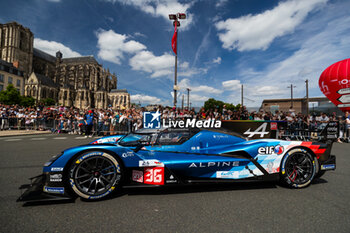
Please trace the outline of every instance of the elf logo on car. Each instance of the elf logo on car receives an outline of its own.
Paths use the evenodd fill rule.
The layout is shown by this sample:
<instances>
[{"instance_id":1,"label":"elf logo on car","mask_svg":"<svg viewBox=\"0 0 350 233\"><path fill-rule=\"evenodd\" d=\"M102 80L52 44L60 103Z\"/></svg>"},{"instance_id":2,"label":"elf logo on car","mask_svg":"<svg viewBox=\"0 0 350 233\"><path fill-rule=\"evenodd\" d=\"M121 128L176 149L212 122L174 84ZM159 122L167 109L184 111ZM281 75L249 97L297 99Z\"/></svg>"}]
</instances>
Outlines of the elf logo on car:
<instances>
[{"instance_id":1,"label":"elf logo on car","mask_svg":"<svg viewBox=\"0 0 350 233\"><path fill-rule=\"evenodd\" d=\"M256 131L251 132L251 128L249 128L246 132L242 133L248 135L248 138L252 137L256 135L260 135L261 138L265 136L264 135L268 134L269 132L266 131L267 124L266 122L264 123L255 130Z\"/></svg>"},{"instance_id":2,"label":"elf logo on car","mask_svg":"<svg viewBox=\"0 0 350 233\"><path fill-rule=\"evenodd\" d=\"M279 145L275 146L259 147L258 149L258 153L261 154L274 154L274 153L278 155L282 154L284 151L284 150L283 146Z\"/></svg>"},{"instance_id":3,"label":"elf logo on car","mask_svg":"<svg viewBox=\"0 0 350 233\"><path fill-rule=\"evenodd\" d=\"M266 147L259 147L258 149L258 153L261 154L273 154L274 152L274 146L270 146Z\"/></svg>"},{"instance_id":4,"label":"elf logo on car","mask_svg":"<svg viewBox=\"0 0 350 233\"><path fill-rule=\"evenodd\" d=\"M144 171L144 183L147 184L160 185L164 185L164 167L155 167L151 168L145 168Z\"/></svg>"}]
</instances>

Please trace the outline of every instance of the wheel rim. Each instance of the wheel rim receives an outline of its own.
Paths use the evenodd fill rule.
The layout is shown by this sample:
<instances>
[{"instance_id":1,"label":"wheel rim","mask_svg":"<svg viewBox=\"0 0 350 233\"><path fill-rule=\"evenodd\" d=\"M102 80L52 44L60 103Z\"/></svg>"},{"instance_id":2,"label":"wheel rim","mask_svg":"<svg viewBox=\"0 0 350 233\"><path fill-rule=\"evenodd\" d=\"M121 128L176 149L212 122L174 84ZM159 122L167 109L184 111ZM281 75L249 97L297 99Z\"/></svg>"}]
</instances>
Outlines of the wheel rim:
<instances>
[{"instance_id":1,"label":"wheel rim","mask_svg":"<svg viewBox=\"0 0 350 233\"><path fill-rule=\"evenodd\" d=\"M299 184L304 184L310 180L313 174L313 168L314 170L312 158L306 153L294 153L288 160L285 167L286 169L286 173L287 177L292 183Z\"/></svg>"},{"instance_id":2,"label":"wheel rim","mask_svg":"<svg viewBox=\"0 0 350 233\"><path fill-rule=\"evenodd\" d=\"M93 157L82 161L76 168L74 173L74 177L75 183L78 189L83 193L89 195L99 195L104 193L110 189L116 181L118 170L112 161L107 158L103 157Z\"/></svg>"}]
</instances>

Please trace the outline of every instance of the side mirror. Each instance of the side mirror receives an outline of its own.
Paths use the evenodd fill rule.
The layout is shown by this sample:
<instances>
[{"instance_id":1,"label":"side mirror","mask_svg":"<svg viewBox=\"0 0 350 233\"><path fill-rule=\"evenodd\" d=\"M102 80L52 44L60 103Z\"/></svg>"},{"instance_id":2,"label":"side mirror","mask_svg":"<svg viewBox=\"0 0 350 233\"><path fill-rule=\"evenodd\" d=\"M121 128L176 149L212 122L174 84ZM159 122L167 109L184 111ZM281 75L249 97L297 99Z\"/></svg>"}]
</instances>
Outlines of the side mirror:
<instances>
[{"instance_id":1,"label":"side mirror","mask_svg":"<svg viewBox=\"0 0 350 233\"><path fill-rule=\"evenodd\" d=\"M136 148L132 150L136 153L137 152L144 147L144 145L140 143L141 144L139 144L135 147Z\"/></svg>"}]
</instances>

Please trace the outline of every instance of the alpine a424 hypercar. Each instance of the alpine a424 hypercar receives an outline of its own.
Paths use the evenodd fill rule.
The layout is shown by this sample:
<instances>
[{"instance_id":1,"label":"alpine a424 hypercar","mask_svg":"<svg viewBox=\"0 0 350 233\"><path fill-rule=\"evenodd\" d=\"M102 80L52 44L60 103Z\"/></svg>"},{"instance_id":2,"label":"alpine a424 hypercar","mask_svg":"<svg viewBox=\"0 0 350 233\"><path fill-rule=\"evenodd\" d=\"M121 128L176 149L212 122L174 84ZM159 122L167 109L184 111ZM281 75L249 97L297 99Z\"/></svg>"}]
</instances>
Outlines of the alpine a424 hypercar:
<instances>
[{"instance_id":1,"label":"alpine a424 hypercar","mask_svg":"<svg viewBox=\"0 0 350 233\"><path fill-rule=\"evenodd\" d=\"M309 185L313 179L322 175L328 170L334 170L336 166L335 156L330 155L332 143L289 141L270 139L248 140L233 133L216 130L201 130L193 127L192 129L143 130L123 136L118 135L99 139L87 145L71 148L54 157L44 165L42 175L32 178L33 184L21 187L27 189L18 200L23 201L34 201L39 199L62 198L73 198L78 196L84 199L101 199L124 187L137 186L143 187L158 186L168 186L215 182L251 181L256 180L279 181L292 188L303 188Z\"/></svg>"}]
</instances>

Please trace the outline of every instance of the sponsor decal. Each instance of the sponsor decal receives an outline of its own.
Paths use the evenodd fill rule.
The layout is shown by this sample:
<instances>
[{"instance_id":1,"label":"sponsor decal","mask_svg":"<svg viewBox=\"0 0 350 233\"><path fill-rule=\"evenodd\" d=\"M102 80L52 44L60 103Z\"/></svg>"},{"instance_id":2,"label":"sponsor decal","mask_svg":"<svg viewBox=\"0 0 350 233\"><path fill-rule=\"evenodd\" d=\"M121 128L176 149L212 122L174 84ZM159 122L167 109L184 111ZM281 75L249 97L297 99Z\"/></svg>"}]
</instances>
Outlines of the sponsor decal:
<instances>
[{"instance_id":1,"label":"sponsor decal","mask_svg":"<svg viewBox=\"0 0 350 233\"><path fill-rule=\"evenodd\" d=\"M270 133L267 130L266 132L267 124L266 122L264 123L255 130L256 131L251 132L251 128L250 128L245 132L242 134L248 135L248 138L252 137L256 135L260 135L261 138L265 137L263 136Z\"/></svg>"},{"instance_id":2,"label":"sponsor decal","mask_svg":"<svg viewBox=\"0 0 350 233\"><path fill-rule=\"evenodd\" d=\"M270 130L277 130L277 123L275 122L271 122L270 125Z\"/></svg>"},{"instance_id":3,"label":"sponsor decal","mask_svg":"<svg viewBox=\"0 0 350 233\"><path fill-rule=\"evenodd\" d=\"M164 167L152 167L150 168L144 168L144 182L145 184L160 185L164 185Z\"/></svg>"},{"instance_id":4,"label":"sponsor decal","mask_svg":"<svg viewBox=\"0 0 350 233\"><path fill-rule=\"evenodd\" d=\"M283 153L284 151L284 150L283 146L279 145L275 146L271 146L261 147L258 148L258 153L264 155L275 154L279 155Z\"/></svg>"},{"instance_id":5,"label":"sponsor decal","mask_svg":"<svg viewBox=\"0 0 350 233\"><path fill-rule=\"evenodd\" d=\"M163 127L168 128L192 128L220 128L221 126L221 121L219 120L203 120L191 119L172 121L174 120L165 121L167 120L163 119Z\"/></svg>"},{"instance_id":6,"label":"sponsor decal","mask_svg":"<svg viewBox=\"0 0 350 233\"><path fill-rule=\"evenodd\" d=\"M63 171L63 167L53 167L52 166L51 171Z\"/></svg>"},{"instance_id":7,"label":"sponsor decal","mask_svg":"<svg viewBox=\"0 0 350 233\"><path fill-rule=\"evenodd\" d=\"M274 152L278 155L279 155L283 153L284 151L284 150L283 146L279 145L277 145L276 147L275 145Z\"/></svg>"},{"instance_id":8,"label":"sponsor decal","mask_svg":"<svg viewBox=\"0 0 350 233\"><path fill-rule=\"evenodd\" d=\"M258 153L261 154L273 154L274 152L274 146L270 146L266 147L259 147L258 149Z\"/></svg>"},{"instance_id":9,"label":"sponsor decal","mask_svg":"<svg viewBox=\"0 0 350 233\"><path fill-rule=\"evenodd\" d=\"M82 161L89 157L97 155L100 156L98 155L102 155L105 153L103 152L91 152L93 153L89 153L83 156L74 163L78 164Z\"/></svg>"},{"instance_id":10,"label":"sponsor decal","mask_svg":"<svg viewBox=\"0 0 350 233\"><path fill-rule=\"evenodd\" d=\"M133 170L132 173L132 181L143 183L143 171L135 170Z\"/></svg>"},{"instance_id":11,"label":"sponsor decal","mask_svg":"<svg viewBox=\"0 0 350 233\"><path fill-rule=\"evenodd\" d=\"M50 187L44 186L44 192L51 193L60 194L64 194L64 188L62 187Z\"/></svg>"},{"instance_id":12,"label":"sponsor decal","mask_svg":"<svg viewBox=\"0 0 350 233\"><path fill-rule=\"evenodd\" d=\"M173 177L175 176L171 175L170 176L168 180L166 180L166 183L177 183L177 180Z\"/></svg>"},{"instance_id":13,"label":"sponsor decal","mask_svg":"<svg viewBox=\"0 0 350 233\"><path fill-rule=\"evenodd\" d=\"M227 162L209 162L191 163L188 168L201 168L218 167L234 167L239 166L239 161L229 161Z\"/></svg>"},{"instance_id":14,"label":"sponsor decal","mask_svg":"<svg viewBox=\"0 0 350 233\"><path fill-rule=\"evenodd\" d=\"M220 128L222 122L219 120L199 120L195 119L177 120L170 120L172 119L165 120L164 118L162 123L161 120L161 112L160 114L158 110L157 112L144 112L143 119L143 126L144 128L155 129L160 129L162 124L164 128L191 128L189 127L196 128Z\"/></svg>"},{"instance_id":15,"label":"sponsor decal","mask_svg":"<svg viewBox=\"0 0 350 233\"><path fill-rule=\"evenodd\" d=\"M239 173L236 171L217 171L216 173L216 177L219 178L239 178Z\"/></svg>"},{"instance_id":16,"label":"sponsor decal","mask_svg":"<svg viewBox=\"0 0 350 233\"><path fill-rule=\"evenodd\" d=\"M122 156L124 158L130 157L134 156L134 153L132 152L125 152L127 153L123 153Z\"/></svg>"},{"instance_id":17,"label":"sponsor decal","mask_svg":"<svg viewBox=\"0 0 350 233\"><path fill-rule=\"evenodd\" d=\"M142 160L140 161L139 162L139 167L148 167L153 166L151 167L155 166L160 167L164 167L164 164L157 160Z\"/></svg>"},{"instance_id":18,"label":"sponsor decal","mask_svg":"<svg viewBox=\"0 0 350 233\"><path fill-rule=\"evenodd\" d=\"M103 197L107 195L112 192L115 188L113 185L107 192L97 196L89 196L88 199L98 199Z\"/></svg>"},{"instance_id":19,"label":"sponsor decal","mask_svg":"<svg viewBox=\"0 0 350 233\"><path fill-rule=\"evenodd\" d=\"M62 174L52 174L54 175L50 175L50 182L61 182L62 180Z\"/></svg>"},{"instance_id":20,"label":"sponsor decal","mask_svg":"<svg viewBox=\"0 0 350 233\"><path fill-rule=\"evenodd\" d=\"M93 144L108 143L112 142L113 143L117 141L120 137L109 137L111 138L107 138L99 139L92 143Z\"/></svg>"},{"instance_id":21,"label":"sponsor decal","mask_svg":"<svg viewBox=\"0 0 350 233\"><path fill-rule=\"evenodd\" d=\"M159 129L161 126L161 122L160 117L161 115L158 110L157 112L144 112L143 119L143 127L146 128L155 129Z\"/></svg>"},{"instance_id":22,"label":"sponsor decal","mask_svg":"<svg viewBox=\"0 0 350 233\"><path fill-rule=\"evenodd\" d=\"M335 164L324 164L326 165L321 165L321 170L330 170L335 169Z\"/></svg>"}]
</instances>

